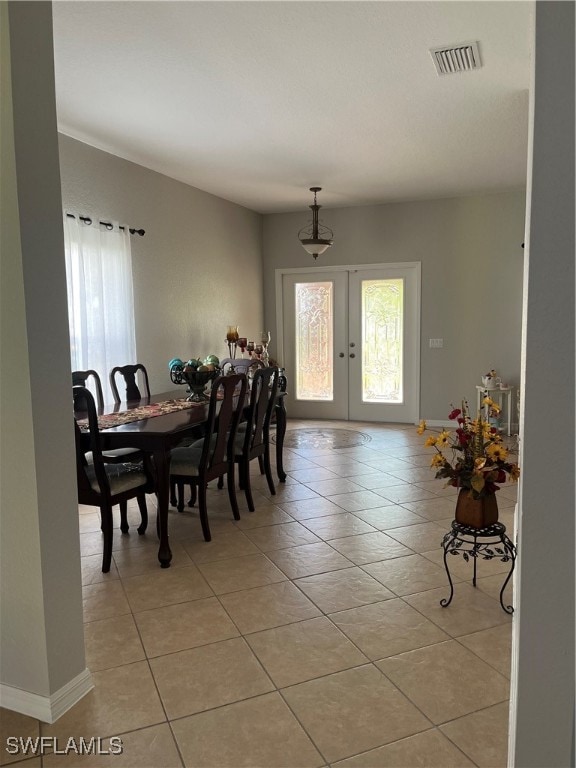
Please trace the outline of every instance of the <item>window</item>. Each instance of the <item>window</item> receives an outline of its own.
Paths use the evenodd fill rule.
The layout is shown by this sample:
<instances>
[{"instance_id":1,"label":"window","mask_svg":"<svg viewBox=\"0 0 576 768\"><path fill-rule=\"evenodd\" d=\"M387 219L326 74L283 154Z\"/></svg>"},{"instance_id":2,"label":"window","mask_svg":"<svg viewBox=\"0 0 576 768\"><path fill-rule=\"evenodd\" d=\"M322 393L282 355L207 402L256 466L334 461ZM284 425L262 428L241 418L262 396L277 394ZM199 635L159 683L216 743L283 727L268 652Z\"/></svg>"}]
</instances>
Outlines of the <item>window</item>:
<instances>
[{"instance_id":1,"label":"window","mask_svg":"<svg viewBox=\"0 0 576 768\"><path fill-rule=\"evenodd\" d=\"M404 282L403 278L361 280L362 317L362 401L369 403L403 403L403 350Z\"/></svg>"},{"instance_id":2,"label":"window","mask_svg":"<svg viewBox=\"0 0 576 768\"><path fill-rule=\"evenodd\" d=\"M296 396L298 400L314 400L333 401L333 322L334 288L332 282L319 282L315 283L295 283L296 361Z\"/></svg>"},{"instance_id":3,"label":"window","mask_svg":"<svg viewBox=\"0 0 576 768\"><path fill-rule=\"evenodd\" d=\"M136 362L136 353L130 239L128 231L115 226L111 229L97 223L89 224L76 217L64 215L64 225L68 304L72 370L94 369L98 372L102 381L105 402L112 402L108 382L108 374L113 366Z\"/></svg>"}]
</instances>

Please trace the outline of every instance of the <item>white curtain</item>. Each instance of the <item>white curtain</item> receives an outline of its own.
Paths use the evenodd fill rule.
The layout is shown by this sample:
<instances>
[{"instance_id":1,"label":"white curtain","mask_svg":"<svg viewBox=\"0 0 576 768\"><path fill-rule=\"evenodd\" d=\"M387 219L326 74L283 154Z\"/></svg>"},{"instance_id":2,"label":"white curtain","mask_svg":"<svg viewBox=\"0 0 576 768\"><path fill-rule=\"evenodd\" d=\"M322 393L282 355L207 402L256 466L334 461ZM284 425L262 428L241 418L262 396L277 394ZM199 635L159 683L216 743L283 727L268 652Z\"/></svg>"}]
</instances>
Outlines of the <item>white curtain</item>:
<instances>
[{"instance_id":1,"label":"white curtain","mask_svg":"<svg viewBox=\"0 0 576 768\"><path fill-rule=\"evenodd\" d=\"M130 238L127 227L123 231L117 226L109 230L95 220L90 225L64 214L65 249L72 370L95 369L101 377L105 403L113 402L108 382L109 372L113 366L136 363L136 354Z\"/></svg>"}]
</instances>

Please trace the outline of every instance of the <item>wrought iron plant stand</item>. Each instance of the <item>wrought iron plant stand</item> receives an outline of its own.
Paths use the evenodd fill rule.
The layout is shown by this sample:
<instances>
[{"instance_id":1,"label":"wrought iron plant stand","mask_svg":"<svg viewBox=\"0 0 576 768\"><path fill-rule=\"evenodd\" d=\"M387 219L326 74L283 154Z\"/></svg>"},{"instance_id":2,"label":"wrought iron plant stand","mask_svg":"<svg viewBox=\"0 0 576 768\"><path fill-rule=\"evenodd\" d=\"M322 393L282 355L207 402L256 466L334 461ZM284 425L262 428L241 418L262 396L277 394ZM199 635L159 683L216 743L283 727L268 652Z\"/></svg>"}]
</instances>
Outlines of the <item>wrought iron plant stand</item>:
<instances>
[{"instance_id":1,"label":"wrought iron plant stand","mask_svg":"<svg viewBox=\"0 0 576 768\"><path fill-rule=\"evenodd\" d=\"M513 613L514 609L511 605L505 606L503 599L504 591L514 572L516 553L516 548L506 533L506 527L501 523L497 522L481 528L474 527L453 521L449 532L443 537L442 546L444 553L443 558L450 585L450 596L439 601L442 607L446 607L451 603L454 592L454 587L448 565L448 554L453 555L461 554L466 562L473 560L473 586L476 587L477 569L477 559L487 560L498 559L505 563L510 562L511 566L500 592L500 603L504 611L509 614Z\"/></svg>"}]
</instances>

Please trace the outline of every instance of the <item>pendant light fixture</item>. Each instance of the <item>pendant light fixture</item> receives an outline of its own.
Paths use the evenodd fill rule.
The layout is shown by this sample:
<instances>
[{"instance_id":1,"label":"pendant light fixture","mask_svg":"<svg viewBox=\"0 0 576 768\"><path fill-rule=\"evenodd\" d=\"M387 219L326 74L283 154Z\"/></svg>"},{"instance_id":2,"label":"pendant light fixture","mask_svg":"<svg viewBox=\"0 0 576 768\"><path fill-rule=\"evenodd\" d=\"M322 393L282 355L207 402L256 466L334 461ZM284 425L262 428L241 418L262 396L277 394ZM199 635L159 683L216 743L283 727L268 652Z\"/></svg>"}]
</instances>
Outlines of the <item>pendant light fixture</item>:
<instances>
[{"instance_id":1,"label":"pendant light fixture","mask_svg":"<svg viewBox=\"0 0 576 768\"><path fill-rule=\"evenodd\" d=\"M300 241L305 250L315 259L329 248L333 243L333 233L331 229L320 224L318 220L318 212L321 206L317 204L316 194L321 191L321 187L313 187L309 190L314 193L314 204L310 205L313 214L312 223L301 229L298 235Z\"/></svg>"}]
</instances>

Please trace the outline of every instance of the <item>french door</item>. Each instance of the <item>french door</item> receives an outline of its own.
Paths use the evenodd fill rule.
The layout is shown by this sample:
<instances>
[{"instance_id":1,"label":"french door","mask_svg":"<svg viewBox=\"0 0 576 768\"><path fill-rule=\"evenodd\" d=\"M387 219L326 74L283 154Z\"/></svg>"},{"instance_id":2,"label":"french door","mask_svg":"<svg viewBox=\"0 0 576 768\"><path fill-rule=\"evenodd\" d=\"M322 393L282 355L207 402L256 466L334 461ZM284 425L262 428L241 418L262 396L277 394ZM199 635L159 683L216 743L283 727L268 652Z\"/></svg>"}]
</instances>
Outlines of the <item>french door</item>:
<instances>
[{"instance_id":1,"label":"french door","mask_svg":"<svg viewBox=\"0 0 576 768\"><path fill-rule=\"evenodd\" d=\"M280 356L289 375L288 407L290 415L299 418L311 418L414 423L418 420L419 404L420 300L420 263L388 264L387 265L338 268L314 268L299 271L277 270L278 319Z\"/></svg>"}]
</instances>

